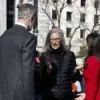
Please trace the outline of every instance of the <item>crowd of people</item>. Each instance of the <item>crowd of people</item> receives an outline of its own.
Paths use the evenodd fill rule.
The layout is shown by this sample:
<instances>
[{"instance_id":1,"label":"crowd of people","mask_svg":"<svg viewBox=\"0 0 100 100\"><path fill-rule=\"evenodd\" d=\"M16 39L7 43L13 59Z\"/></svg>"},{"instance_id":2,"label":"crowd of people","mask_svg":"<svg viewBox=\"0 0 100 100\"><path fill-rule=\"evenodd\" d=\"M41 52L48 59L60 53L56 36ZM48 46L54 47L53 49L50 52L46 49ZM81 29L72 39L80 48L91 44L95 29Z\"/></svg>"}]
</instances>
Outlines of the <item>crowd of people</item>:
<instances>
[{"instance_id":1,"label":"crowd of people","mask_svg":"<svg viewBox=\"0 0 100 100\"><path fill-rule=\"evenodd\" d=\"M48 32L44 48L44 52L40 54L36 51L37 37L29 32L32 28L34 25L36 14L36 10L34 6L26 3L27 4L22 4L18 9L18 20L16 24L11 28L5 31L3 35L0 38L0 100L99 100L100 98L100 37L99 33L95 32L92 32L87 36L86 41L87 55L86 53L83 65L79 65L79 67L76 63L76 59L74 53L68 49L65 43L64 35L63 31L59 28L58 27L54 27Z\"/></svg>"}]
</instances>

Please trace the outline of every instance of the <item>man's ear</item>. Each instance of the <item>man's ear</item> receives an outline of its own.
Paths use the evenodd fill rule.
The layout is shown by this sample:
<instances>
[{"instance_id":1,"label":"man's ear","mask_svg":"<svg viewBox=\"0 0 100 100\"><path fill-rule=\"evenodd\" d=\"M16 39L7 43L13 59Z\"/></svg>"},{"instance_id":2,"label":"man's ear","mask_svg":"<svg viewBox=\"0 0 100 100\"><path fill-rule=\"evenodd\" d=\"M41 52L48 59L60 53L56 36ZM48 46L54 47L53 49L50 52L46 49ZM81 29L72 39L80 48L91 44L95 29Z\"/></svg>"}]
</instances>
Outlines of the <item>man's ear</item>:
<instances>
[{"instance_id":1,"label":"man's ear","mask_svg":"<svg viewBox=\"0 0 100 100\"><path fill-rule=\"evenodd\" d=\"M37 13L35 12L36 13L31 16L31 22L35 22L33 21L37 20Z\"/></svg>"},{"instance_id":2,"label":"man's ear","mask_svg":"<svg viewBox=\"0 0 100 100\"><path fill-rule=\"evenodd\" d=\"M34 22L35 18L33 15L31 18L31 22Z\"/></svg>"}]
</instances>

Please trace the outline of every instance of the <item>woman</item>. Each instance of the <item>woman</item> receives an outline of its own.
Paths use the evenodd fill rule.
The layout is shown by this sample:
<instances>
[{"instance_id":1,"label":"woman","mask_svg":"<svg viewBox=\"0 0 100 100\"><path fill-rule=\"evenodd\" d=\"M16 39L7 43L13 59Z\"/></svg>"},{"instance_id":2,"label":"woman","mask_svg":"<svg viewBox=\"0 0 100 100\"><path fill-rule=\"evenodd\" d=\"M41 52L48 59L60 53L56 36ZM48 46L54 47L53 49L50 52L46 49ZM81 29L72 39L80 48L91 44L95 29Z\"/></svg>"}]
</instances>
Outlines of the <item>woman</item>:
<instances>
[{"instance_id":1,"label":"woman","mask_svg":"<svg viewBox=\"0 0 100 100\"><path fill-rule=\"evenodd\" d=\"M88 35L86 40L87 44L87 54L84 65L84 73L83 73L84 75L86 87L86 96L85 100L100 100L100 36L99 34L94 32L95 33L92 33ZM81 66L80 68L82 68Z\"/></svg>"},{"instance_id":2,"label":"woman","mask_svg":"<svg viewBox=\"0 0 100 100\"><path fill-rule=\"evenodd\" d=\"M72 81L71 83L73 72L74 74L74 69L76 65L75 56L73 52L67 50L66 47L64 39L64 36L62 30L58 28L54 28L50 30L47 36L46 42L45 45L45 52L43 53L42 54L40 58L41 74L42 90L42 100L73 100L72 85Z\"/></svg>"}]
</instances>

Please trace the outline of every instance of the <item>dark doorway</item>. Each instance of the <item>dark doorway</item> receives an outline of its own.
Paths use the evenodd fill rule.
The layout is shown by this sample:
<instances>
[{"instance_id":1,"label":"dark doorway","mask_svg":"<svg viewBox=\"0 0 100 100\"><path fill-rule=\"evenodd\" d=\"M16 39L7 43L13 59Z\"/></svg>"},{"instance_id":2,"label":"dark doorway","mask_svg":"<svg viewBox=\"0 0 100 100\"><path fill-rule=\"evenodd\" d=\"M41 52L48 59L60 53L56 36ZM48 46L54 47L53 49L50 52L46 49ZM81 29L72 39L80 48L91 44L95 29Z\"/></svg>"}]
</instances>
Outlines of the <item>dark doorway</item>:
<instances>
[{"instance_id":1,"label":"dark doorway","mask_svg":"<svg viewBox=\"0 0 100 100\"><path fill-rule=\"evenodd\" d=\"M13 26L14 22L14 10L15 0L7 0L7 29Z\"/></svg>"}]
</instances>

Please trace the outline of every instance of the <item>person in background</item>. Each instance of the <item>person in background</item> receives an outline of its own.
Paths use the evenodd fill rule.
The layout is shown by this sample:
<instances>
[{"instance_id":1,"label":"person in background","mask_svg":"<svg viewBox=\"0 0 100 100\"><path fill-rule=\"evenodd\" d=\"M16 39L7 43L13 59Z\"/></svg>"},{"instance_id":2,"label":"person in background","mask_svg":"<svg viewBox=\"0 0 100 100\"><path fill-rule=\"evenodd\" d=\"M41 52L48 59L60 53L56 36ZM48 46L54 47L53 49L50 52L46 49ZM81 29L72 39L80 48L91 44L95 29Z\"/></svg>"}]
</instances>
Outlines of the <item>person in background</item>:
<instances>
[{"instance_id":1,"label":"person in background","mask_svg":"<svg viewBox=\"0 0 100 100\"><path fill-rule=\"evenodd\" d=\"M36 46L36 37L27 31L30 31L32 28L35 20L35 16L36 12L35 8L33 5L29 4L26 3L21 5L18 10L18 20L16 25L15 25L11 28L5 31L3 35L0 38L0 100L35 100L34 77L35 58Z\"/></svg>"},{"instance_id":2,"label":"person in background","mask_svg":"<svg viewBox=\"0 0 100 100\"><path fill-rule=\"evenodd\" d=\"M100 77L100 35L98 33L94 32L90 34L89 34L86 39L87 45L87 53L84 63L85 64L77 67L75 68L78 69L82 71L84 68L83 74L85 79L86 89L86 96L85 100L99 100L100 98L100 85L99 87L100 81L99 83Z\"/></svg>"},{"instance_id":3,"label":"person in background","mask_svg":"<svg viewBox=\"0 0 100 100\"><path fill-rule=\"evenodd\" d=\"M83 74L85 79L86 87L86 96L85 100L100 100L100 35L95 32L90 34L89 34L86 39L87 45L87 53L84 64L84 72Z\"/></svg>"},{"instance_id":4,"label":"person in background","mask_svg":"<svg viewBox=\"0 0 100 100\"><path fill-rule=\"evenodd\" d=\"M63 32L61 29L57 28L52 28L49 32L46 39L45 48L45 52L41 54L40 61L40 65L41 71L40 69L41 76L42 90L42 100L74 100L74 97L72 91L72 77L74 73L74 71L76 64L75 57L74 53L66 49L66 47Z\"/></svg>"},{"instance_id":5,"label":"person in background","mask_svg":"<svg viewBox=\"0 0 100 100\"><path fill-rule=\"evenodd\" d=\"M73 75L76 77L73 78L74 82L75 86L76 84L77 91L76 91L74 100L84 100L85 98L85 91L86 91L84 79L83 75L80 74L80 71L76 70L78 71Z\"/></svg>"},{"instance_id":6,"label":"person in background","mask_svg":"<svg viewBox=\"0 0 100 100\"><path fill-rule=\"evenodd\" d=\"M84 77L83 76L83 72L80 70L76 69L76 68L75 66L74 77L73 79L75 84L77 88L77 90L75 94L75 98L73 99L78 100L84 100L85 98L85 91L86 91ZM81 62L80 60L79 63L76 59L76 61L78 65L76 66L81 65L82 65L83 61L84 63L83 58Z\"/></svg>"}]
</instances>

